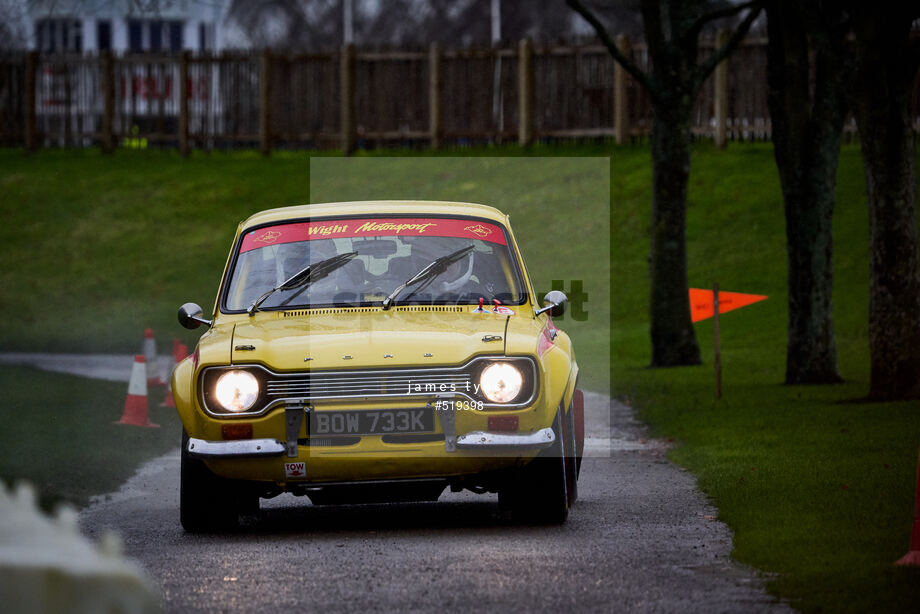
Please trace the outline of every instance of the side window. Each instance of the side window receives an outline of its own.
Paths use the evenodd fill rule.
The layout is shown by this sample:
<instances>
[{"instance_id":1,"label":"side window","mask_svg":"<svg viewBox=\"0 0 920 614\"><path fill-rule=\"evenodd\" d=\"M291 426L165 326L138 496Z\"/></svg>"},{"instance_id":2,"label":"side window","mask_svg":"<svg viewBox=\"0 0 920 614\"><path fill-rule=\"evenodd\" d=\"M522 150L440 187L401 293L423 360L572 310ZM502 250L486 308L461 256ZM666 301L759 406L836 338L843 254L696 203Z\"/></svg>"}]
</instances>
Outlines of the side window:
<instances>
[{"instance_id":1,"label":"side window","mask_svg":"<svg viewBox=\"0 0 920 614\"><path fill-rule=\"evenodd\" d=\"M128 20L128 35L129 51L134 53L167 51L174 52L183 50L183 23L179 21L151 20Z\"/></svg>"},{"instance_id":2,"label":"side window","mask_svg":"<svg viewBox=\"0 0 920 614\"><path fill-rule=\"evenodd\" d=\"M78 53L83 51L82 36L82 22L76 19L50 18L37 20L35 28L37 50L48 53Z\"/></svg>"},{"instance_id":3,"label":"side window","mask_svg":"<svg viewBox=\"0 0 920 614\"><path fill-rule=\"evenodd\" d=\"M169 50L173 52L181 51L183 47L183 24L180 22L169 22L168 27L168 40Z\"/></svg>"},{"instance_id":4,"label":"side window","mask_svg":"<svg viewBox=\"0 0 920 614\"><path fill-rule=\"evenodd\" d=\"M143 26L142 22L134 20L128 21L128 48L130 52L137 53L144 51L143 42Z\"/></svg>"},{"instance_id":5,"label":"side window","mask_svg":"<svg viewBox=\"0 0 920 614\"><path fill-rule=\"evenodd\" d=\"M101 51L106 50L111 50L112 46L112 26L111 21L105 20L99 20L97 23L97 49Z\"/></svg>"},{"instance_id":6,"label":"side window","mask_svg":"<svg viewBox=\"0 0 920 614\"><path fill-rule=\"evenodd\" d=\"M149 24L149 37L150 39L149 50L154 52L162 50L163 36L163 22L155 21L151 21Z\"/></svg>"}]
</instances>

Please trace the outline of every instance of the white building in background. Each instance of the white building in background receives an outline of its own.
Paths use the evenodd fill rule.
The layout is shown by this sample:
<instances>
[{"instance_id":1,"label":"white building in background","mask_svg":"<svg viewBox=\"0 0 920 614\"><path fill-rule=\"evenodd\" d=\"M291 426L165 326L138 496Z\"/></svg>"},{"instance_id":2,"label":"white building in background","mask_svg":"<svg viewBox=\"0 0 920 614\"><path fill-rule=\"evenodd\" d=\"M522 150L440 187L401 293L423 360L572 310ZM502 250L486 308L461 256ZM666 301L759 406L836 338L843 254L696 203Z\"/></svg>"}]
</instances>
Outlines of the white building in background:
<instances>
[{"instance_id":1,"label":"white building in background","mask_svg":"<svg viewBox=\"0 0 920 614\"><path fill-rule=\"evenodd\" d=\"M204 52L216 52L223 48L223 30L221 26L231 0L21 0L23 7L21 13L22 29L27 35L30 49L46 53L77 53L110 50L117 53L149 53L189 51Z\"/></svg>"}]
</instances>

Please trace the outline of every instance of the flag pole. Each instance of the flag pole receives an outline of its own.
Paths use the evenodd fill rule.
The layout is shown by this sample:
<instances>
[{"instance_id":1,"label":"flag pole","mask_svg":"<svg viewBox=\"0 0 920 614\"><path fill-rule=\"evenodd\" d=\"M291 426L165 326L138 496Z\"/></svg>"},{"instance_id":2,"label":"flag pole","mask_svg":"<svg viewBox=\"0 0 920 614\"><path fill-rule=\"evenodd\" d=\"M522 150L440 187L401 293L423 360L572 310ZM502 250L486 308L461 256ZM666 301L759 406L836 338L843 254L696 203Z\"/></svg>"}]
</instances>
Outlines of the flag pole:
<instances>
[{"instance_id":1,"label":"flag pole","mask_svg":"<svg viewBox=\"0 0 920 614\"><path fill-rule=\"evenodd\" d=\"M722 395L721 350L720 346L719 299L719 286L717 282L713 286L713 300L714 312L713 316L714 332L714 359L715 381L715 395L717 400L721 399Z\"/></svg>"}]
</instances>

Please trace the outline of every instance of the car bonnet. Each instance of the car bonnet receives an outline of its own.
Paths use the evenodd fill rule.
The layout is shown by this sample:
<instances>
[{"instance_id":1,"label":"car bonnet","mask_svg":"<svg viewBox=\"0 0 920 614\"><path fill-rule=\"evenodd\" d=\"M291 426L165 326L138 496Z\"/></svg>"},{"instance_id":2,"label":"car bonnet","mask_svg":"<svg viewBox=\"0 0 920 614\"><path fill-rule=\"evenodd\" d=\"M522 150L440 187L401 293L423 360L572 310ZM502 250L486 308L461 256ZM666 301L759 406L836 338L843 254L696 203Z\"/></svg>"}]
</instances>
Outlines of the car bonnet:
<instances>
[{"instance_id":1,"label":"car bonnet","mask_svg":"<svg viewBox=\"0 0 920 614\"><path fill-rule=\"evenodd\" d=\"M505 353L504 338L507 320L514 316L476 312L472 306L402 306L387 311L377 308L318 309L265 315L254 322L236 324L232 340L232 362L237 363L259 363L276 370L329 369L345 369L371 367L457 365L476 355Z\"/></svg>"}]
</instances>

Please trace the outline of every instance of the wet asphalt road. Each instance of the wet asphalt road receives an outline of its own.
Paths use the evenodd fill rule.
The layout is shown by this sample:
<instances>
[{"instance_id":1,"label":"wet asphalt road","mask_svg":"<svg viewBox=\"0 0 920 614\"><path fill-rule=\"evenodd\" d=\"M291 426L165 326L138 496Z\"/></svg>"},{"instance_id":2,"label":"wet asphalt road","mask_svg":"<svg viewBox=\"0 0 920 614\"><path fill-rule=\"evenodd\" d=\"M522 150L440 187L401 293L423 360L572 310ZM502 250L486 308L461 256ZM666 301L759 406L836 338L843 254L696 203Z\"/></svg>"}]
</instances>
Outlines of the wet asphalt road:
<instances>
[{"instance_id":1,"label":"wet asphalt road","mask_svg":"<svg viewBox=\"0 0 920 614\"><path fill-rule=\"evenodd\" d=\"M81 525L92 537L114 528L124 537L126 554L139 560L162 593L164 609L171 612L346 611L699 612L789 612L765 593L755 573L730 561L731 534L696 488L693 477L667 461L663 442L645 440L629 409L597 395L586 395L587 450L579 483L579 498L564 526L517 526L498 509L496 496L446 492L437 503L313 507L308 500L285 495L262 503L262 511L237 532L205 536L185 534L178 523L179 450L148 463L118 492L99 499L81 513Z\"/></svg>"}]
</instances>

